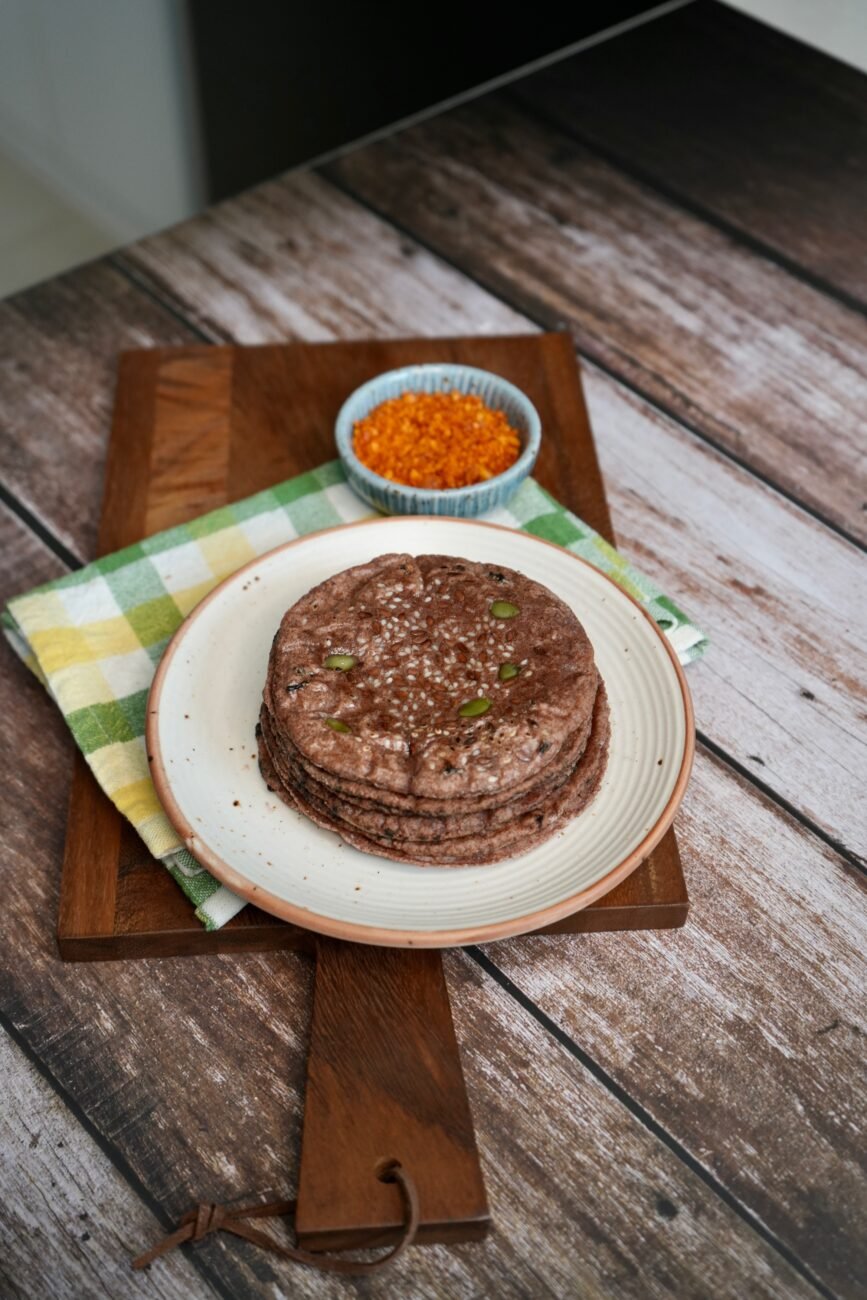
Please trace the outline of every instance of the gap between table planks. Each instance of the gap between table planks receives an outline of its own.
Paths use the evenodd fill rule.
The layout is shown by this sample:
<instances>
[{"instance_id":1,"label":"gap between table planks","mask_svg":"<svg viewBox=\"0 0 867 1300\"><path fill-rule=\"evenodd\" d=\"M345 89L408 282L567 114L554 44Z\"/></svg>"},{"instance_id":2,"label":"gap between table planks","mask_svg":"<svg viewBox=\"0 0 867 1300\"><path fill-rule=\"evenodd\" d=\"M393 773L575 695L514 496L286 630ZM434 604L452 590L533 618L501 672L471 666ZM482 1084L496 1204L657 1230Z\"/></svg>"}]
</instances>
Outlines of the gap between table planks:
<instances>
[{"instance_id":1,"label":"gap between table planks","mask_svg":"<svg viewBox=\"0 0 867 1300\"><path fill-rule=\"evenodd\" d=\"M863 311L867 308L867 230L863 217L867 201L867 80L861 71L721 4L700 0L515 83L514 94L524 107L543 112L549 121L614 161L617 167L662 191L712 224L731 231L795 275ZM653 129L648 131L648 104L653 106Z\"/></svg>"},{"instance_id":2,"label":"gap between table planks","mask_svg":"<svg viewBox=\"0 0 867 1300\"><path fill-rule=\"evenodd\" d=\"M590 524L610 537L611 526L571 345L564 334L457 340L406 340L310 345L293 344L249 349L201 348L131 352L122 358L106 478L105 505L98 549L103 554L315 466L331 456L333 418L343 398L369 375L419 358L461 360L500 371L529 392L540 412L546 436L536 473ZM312 935L249 906L217 933L207 933L193 915L186 898L99 789L83 758L76 758L58 926L58 943L63 958L84 960L313 947ZM688 902L673 831L636 872L598 903L541 931L549 934L683 925Z\"/></svg>"},{"instance_id":3,"label":"gap between table planks","mask_svg":"<svg viewBox=\"0 0 867 1300\"><path fill-rule=\"evenodd\" d=\"M28 1297L109 1297L113 1300L141 1300L142 1284L128 1266L129 1241L156 1237L162 1226L80 1124L71 1119L63 1102L11 1037L0 1030L0 1085L4 1101L0 1113L0 1227L0 1294L7 1300ZM177 1252L148 1277L148 1294L154 1300L214 1300L214 1294L182 1252ZM94 1260L100 1265L99 1289L95 1288ZM34 1249L34 1225L39 1225L38 1249Z\"/></svg>"}]
</instances>

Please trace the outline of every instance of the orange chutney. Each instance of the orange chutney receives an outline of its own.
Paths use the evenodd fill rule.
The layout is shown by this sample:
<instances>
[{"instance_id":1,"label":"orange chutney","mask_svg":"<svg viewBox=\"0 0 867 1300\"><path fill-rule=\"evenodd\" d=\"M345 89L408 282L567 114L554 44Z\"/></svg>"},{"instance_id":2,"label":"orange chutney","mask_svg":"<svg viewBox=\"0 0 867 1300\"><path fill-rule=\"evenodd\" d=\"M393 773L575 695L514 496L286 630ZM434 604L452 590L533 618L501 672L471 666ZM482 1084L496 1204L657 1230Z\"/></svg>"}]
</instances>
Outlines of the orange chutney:
<instances>
[{"instance_id":1,"label":"orange chutney","mask_svg":"<svg viewBox=\"0 0 867 1300\"><path fill-rule=\"evenodd\" d=\"M353 447L356 455L370 470L396 483L429 489L459 488L486 480L507 470L520 457L521 439L502 411L490 409L478 396L451 391L436 393L407 392L381 403L354 425Z\"/></svg>"}]
</instances>

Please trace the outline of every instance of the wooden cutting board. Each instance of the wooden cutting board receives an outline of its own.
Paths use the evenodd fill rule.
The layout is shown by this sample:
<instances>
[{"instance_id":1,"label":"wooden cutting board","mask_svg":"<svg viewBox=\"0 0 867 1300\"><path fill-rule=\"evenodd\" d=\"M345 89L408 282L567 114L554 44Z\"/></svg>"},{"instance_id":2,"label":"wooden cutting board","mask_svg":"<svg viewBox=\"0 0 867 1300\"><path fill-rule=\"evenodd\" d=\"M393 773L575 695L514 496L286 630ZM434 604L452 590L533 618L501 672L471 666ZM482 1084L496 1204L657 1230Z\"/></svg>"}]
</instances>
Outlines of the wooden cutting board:
<instances>
[{"instance_id":1,"label":"wooden cutting board","mask_svg":"<svg viewBox=\"0 0 867 1300\"><path fill-rule=\"evenodd\" d=\"M99 543L103 555L316 466L334 456L333 423L340 405L353 388L384 369L420 361L456 361L497 371L527 392L540 412L544 438L535 474L559 499L610 540L614 538L572 345L565 333L493 338L383 340L343 343L161 349L125 353L121 359ZM70 961L313 947L311 935L249 906L218 933L205 933L183 894L105 797L79 755L72 788L58 927L59 954ZM685 923L688 901L674 835L672 830L632 876L591 907L546 929L545 933L674 927Z\"/></svg>"},{"instance_id":2,"label":"wooden cutting board","mask_svg":"<svg viewBox=\"0 0 867 1300\"><path fill-rule=\"evenodd\" d=\"M208 934L195 919L190 903L97 786L84 760L78 755L72 785L58 924L59 954L70 961L288 949L306 950L316 955L316 976L296 1225L300 1242L312 1250L384 1243L396 1238L402 1221L398 1189L377 1176L394 1159L411 1171L421 1199L420 1242L482 1238L490 1219L439 953L374 949L322 940L249 906L220 931ZM544 439L535 474L557 497L608 539L614 539L571 340L564 333L494 338L420 339L247 347L197 347L129 352L121 357L99 542L104 555L334 458L333 425L340 404L355 387L383 370L421 361L456 361L496 371L526 391L540 412ZM640 867L604 899L539 933L665 928L683 925L689 906L674 834L671 830Z\"/></svg>"}]
</instances>

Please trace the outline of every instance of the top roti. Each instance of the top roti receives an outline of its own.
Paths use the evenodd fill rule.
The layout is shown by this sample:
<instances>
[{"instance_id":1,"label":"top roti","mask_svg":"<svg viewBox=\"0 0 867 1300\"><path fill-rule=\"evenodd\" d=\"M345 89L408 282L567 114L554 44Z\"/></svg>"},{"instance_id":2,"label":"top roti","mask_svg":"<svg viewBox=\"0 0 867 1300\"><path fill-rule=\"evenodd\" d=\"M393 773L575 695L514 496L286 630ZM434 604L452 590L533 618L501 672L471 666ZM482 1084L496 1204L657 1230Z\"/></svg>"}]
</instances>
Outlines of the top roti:
<instances>
[{"instance_id":1,"label":"top roti","mask_svg":"<svg viewBox=\"0 0 867 1300\"><path fill-rule=\"evenodd\" d=\"M342 572L318 585L286 612L272 645L264 700L277 727L310 763L337 776L402 794L448 800L503 793L544 771L569 737L590 721L598 684L592 648L582 626L568 606L544 586L511 569L451 557L390 554ZM325 668L325 660L333 654L353 655L358 662L348 671ZM461 705L484 697L491 707L481 716L460 716ZM511 618L494 617L493 602L506 602L519 611ZM518 675L501 682L498 673L504 663L519 668ZM344 724L350 731L333 731L326 719Z\"/></svg>"}]
</instances>

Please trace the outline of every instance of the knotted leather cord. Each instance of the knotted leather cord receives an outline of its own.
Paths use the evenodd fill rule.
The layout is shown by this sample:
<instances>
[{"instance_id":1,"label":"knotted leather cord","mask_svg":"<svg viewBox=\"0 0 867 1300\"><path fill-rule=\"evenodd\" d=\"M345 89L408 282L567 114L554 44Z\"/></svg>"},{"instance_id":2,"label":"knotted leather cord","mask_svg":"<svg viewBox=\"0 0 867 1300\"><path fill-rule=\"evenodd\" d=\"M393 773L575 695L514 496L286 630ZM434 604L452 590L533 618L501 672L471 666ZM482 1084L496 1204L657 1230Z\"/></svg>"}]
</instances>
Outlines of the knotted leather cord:
<instances>
[{"instance_id":1,"label":"knotted leather cord","mask_svg":"<svg viewBox=\"0 0 867 1300\"><path fill-rule=\"evenodd\" d=\"M396 1260L414 1240L419 1224L419 1199L413 1180L399 1165L390 1170L390 1176L400 1187L404 1203L405 1217L403 1234L398 1242L388 1253L373 1261L360 1261L313 1253L280 1242L268 1234L248 1224L244 1220L266 1217L295 1216L296 1200L277 1201L264 1204L235 1208L214 1204L200 1204L182 1217L176 1230L132 1262L133 1269L143 1269L157 1258L187 1241L197 1242L213 1232L226 1231L294 1261L320 1270L350 1275L372 1274Z\"/></svg>"}]
</instances>

